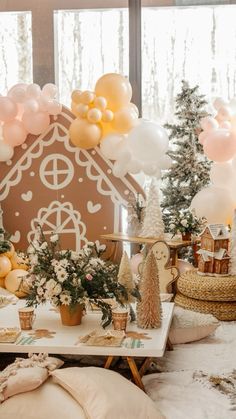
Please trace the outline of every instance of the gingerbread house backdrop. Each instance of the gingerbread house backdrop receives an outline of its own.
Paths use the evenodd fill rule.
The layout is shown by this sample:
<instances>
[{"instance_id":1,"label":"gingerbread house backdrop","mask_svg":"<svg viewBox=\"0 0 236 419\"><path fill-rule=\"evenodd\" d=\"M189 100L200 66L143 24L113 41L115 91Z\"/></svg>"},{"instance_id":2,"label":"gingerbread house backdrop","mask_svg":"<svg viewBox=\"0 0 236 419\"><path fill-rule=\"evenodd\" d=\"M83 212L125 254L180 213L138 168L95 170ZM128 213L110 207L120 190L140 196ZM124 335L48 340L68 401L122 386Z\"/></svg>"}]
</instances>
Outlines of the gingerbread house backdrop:
<instances>
[{"instance_id":1,"label":"gingerbread house backdrop","mask_svg":"<svg viewBox=\"0 0 236 419\"><path fill-rule=\"evenodd\" d=\"M61 114L53 118L47 131L39 136L29 135L26 142L21 146L16 147L12 161L0 164L0 202L2 207L4 227L12 236L11 238L17 249L25 250L30 242L34 237L37 225L40 224L47 235L56 230L61 236L63 248L80 249L85 242L100 239L101 234L121 231L122 227L121 209L127 206L127 198L130 194L143 193L141 188L132 177L128 175L121 179L115 177L112 173L112 162L105 159L102 155L98 147L89 151L73 146L69 139L68 129L75 116L64 106Z\"/></svg>"}]
</instances>

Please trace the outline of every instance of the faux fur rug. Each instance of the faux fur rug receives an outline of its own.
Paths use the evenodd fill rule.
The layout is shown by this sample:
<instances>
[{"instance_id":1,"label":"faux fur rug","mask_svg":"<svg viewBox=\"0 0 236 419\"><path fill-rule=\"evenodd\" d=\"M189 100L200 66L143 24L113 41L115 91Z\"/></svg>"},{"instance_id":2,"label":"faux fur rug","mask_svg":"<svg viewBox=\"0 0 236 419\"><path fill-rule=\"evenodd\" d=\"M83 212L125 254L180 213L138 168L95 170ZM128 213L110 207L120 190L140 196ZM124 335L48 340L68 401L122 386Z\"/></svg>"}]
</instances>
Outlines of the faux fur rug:
<instances>
[{"instance_id":1,"label":"faux fur rug","mask_svg":"<svg viewBox=\"0 0 236 419\"><path fill-rule=\"evenodd\" d=\"M147 375L143 377L143 382L145 386L147 394L152 398L157 406L167 419L236 419L235 401L236 397L236 322L222 322L214 334L200 341L187 344L175 345L173 351L167 351L164 357L155 360L155 364L160 372Z\"/></svg>"}]
</instances>

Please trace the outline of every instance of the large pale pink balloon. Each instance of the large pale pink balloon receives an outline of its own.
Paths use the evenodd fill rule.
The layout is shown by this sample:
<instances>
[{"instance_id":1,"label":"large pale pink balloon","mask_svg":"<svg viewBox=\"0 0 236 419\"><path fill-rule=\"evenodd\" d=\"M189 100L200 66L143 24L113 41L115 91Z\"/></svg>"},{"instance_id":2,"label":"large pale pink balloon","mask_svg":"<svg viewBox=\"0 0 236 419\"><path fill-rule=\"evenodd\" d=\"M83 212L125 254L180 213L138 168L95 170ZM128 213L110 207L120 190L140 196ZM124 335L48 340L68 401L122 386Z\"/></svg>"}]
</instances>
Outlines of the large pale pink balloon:
<instances>
[{"instance_id":1,"label":"large pale pink balloon","mask_svg":"<svg viewBox=\"0 0 236 419\"><path fill-rule=\"evenodd\" d=\"M22 121L26 130L30 133L36 135L38 135L42 133L46 130L50 123L50 119L48 114L49 113L40 111L38 112L30 112L24 113L22 117Z\"/></svg>"},{"instance_id":2,"label":"large pale pink balloon","mask_svg":"<svg viewBox=\"0 0 236 419\"><path fill-rule=\"evenodd\" d=\"M211 160L218 162L224 162L230 160L236 153L236 135L229 131L225 129L217 129L219 130L209 132L203 144L204 152L207 157Z\"/></svg>"},{"instance_id":3,"label":"large pale pink balloon","mask_svg":"<svg viewBox=\"0 0 236 419\"><path fill-rule=\"evenodd\" d=\"M235 204L232 196L229 190L215 186L210 186L203 189L195 195L191 203L191 208L195 210L197 217L206 217L208 223L220 223L227 224L231 223L232 219L233 212Z\"/></svg>"},{"instance_id":4,"label":"large pale pink balloon","mask_svg":"<svg viewBox=\"0 0 236 419\"><path fill-rule=\"evenodd\" d=\"M24 102L26 98L26 94L27 84L25 83L19 83L15 85L8 91L8 92L7 96L14 100L17 103L22 103Z\"/></svg>"},{"instance_id":5,"label":"large pale pink balloon","mask_svg":"<svg viewBox=\"0 0 236 419\"><path fill-rule=\"evenodd\" d=\"M3 133L4 141L8 144L13 147L20 145L25 141L27 136L27 132L22 122L17 119L16 119L4 124L3 129Z\"/></svg>"},{"instance_id":6,"label":"large pale pink balloon","mask_svg":"<svg viewBox=\"0 0 236 419\"><path fill-rule=\"evenodd\" d=\"M0 162L5 162L9 160L13 157L14 151L13 147L12 147L4 141L0 140Z\"/></svg>"},{"instance_id":7,"label":"large pale pink balloon","mask_svg":"<svg viewBox=\"0 0 236 419\"><path fill-rule=\"evenodd\" d=\"M8 122L15 118L17 114L18 110L16 103L10 98L8 97L0 96L0 120L6 122Z\"/></svg>"},{"instance_id":8,"label":"large pale pink balloon","mask_svg":"<svg viewBox=\"0 0 236 419\"><path fill-rule=\"evenodd\" d=\"M210 172L210 179L214 186L217 186L225 188L229 184L234 181L235 183L235 178L234 180L235 174L231 162L224 162L220 163L218 162L214 162L211 167Z\"/></svg>"}]
</instances>

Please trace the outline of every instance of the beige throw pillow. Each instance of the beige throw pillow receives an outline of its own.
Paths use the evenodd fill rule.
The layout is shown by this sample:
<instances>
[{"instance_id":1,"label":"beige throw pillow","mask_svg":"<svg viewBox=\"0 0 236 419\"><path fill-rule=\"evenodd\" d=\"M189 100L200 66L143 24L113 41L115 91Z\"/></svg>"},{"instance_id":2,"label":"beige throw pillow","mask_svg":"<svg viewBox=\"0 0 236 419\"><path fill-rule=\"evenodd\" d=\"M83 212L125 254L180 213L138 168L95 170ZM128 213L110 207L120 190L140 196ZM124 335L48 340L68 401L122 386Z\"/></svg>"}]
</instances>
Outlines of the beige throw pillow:
<instances>
[{"instance_id":1,"label":"beige throw pillow","mask_svg":"<svg viewBox=\"0 0 236 419\"><path fill-rule=\"evenodd\" d=\"M49 372L63 365L64 362L57 358L53 357L49 357L45 354L40 354L38 355L34 354L27 358L16 358L15 362L7 366L0 374L0 403L10 397L16 394L21 393L27 392L34 389L38 387L48 378Z\"/></svg>"},{"instance_id":2,"label":"beige throw pillow","mask_svg":"<svg viewBox=\"0 0 236 419\"><path fill-rule=\"evenodd\" d=\"M164 417L156 408L152 400L140 389L121 375L116 372L101 368L93 367L73 367L60 370L56 370L51 373L55 382L59 384L71 394L79 403L83 408L85 413L89 419L163 419Z\"/></svg>"},{"instance_id":3,"label":"beige throw pillow","mask_svg":"<svg viewBox=\"0 0 236 419\"><path fill-rule=\"evenodd\" d=\"M73 397L65 390L60 386L50 381L53 380L49 378L43 385L32 391L22 394L18 394L8 399L1 404L0 405L0 418L3 419L76 419L87 419L84 414L83 410Z\"/></svg>"},{"instance_id":4,"label":"beige throw pillow","mask_svg":"<svg viewBox=\"0 0 236 419\"><path fill-rule=\"evenodd\" d=\"M206 337L215 332L215 331L220 324L218 320L214 316L210 314L204 314L187 310L175 305L174 310L173 318L169 334L169 338L172 344L180 344L197 341Z\"/></svg>"}]
</instances>

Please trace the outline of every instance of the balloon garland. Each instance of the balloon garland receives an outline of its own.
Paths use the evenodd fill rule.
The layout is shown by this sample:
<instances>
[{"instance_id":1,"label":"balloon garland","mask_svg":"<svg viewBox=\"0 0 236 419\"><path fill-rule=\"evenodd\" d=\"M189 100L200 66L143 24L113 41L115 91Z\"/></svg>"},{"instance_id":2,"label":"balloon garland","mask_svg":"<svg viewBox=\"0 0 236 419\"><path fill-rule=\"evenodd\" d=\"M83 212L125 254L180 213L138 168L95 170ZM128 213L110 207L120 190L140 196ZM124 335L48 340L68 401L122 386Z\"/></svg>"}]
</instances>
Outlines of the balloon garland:
<instances>
[{"instance_id":1,"label":"balloon garland","mask_svg":"<svg viewBox=\"0 0 236 419\"><path fill-rule=\"evenodd\" d=\"M11 159L14 154L14 148L23 144L26 139L28 134L38 135L43 133L48 127L50 123L50 115L56 116L61 112L62 106L56 99L58 89L54 84L50 83L44 85L42 90L39 85L34 83L31 84L21 83L15 85L8 91L6 96L0 96L0 162L5 162Z\"/></svg>"}]
</instances>

